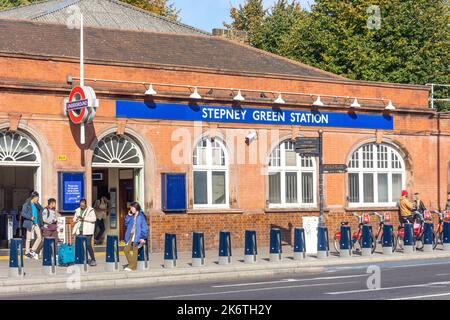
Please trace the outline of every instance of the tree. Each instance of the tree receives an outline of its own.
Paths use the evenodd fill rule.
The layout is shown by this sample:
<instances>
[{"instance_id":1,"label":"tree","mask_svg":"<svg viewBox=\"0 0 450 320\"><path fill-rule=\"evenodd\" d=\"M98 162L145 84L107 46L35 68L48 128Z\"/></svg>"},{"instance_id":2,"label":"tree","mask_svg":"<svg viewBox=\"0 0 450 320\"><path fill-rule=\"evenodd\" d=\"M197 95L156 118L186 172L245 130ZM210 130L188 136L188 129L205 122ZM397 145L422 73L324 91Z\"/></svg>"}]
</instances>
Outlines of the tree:
<instances>
[{"instance_id":1,"label":"tree","mask_svg":"<svg viewBox=\"0 0 450 320\"><path fill-rule=\"evenodd\" d=\"M264 15L265 17L265 11L263 5L262 0L247 0L244 5L239 5L239 8L233 7L233 5L230 9L230 15L233 20L231 24L224 23L225 27L232 29L246 31L248 35L248 39L250 44L256 47L260 47L262 44L262 29L261 31Z\"/></svg>"},{"instance_id":2,"label":"tree","mask_svg":"<svg viewBox=\"0 0 450 320\"><path fill-rule=\"evenodd\" d=\"M178 20L179 16L180 10L175 7L173 3L168 0L122 0L122 1L145 10L164 16L172 20ZM43 0L0 0L0 10L18 6L25 5L36 2L39 2Z\"/></svg>"},{"instance_id":3,"label":"tree","mask_svg":"<svg viewBox=\"0 0 450 320\"><path fill-rule=\"evenodd\" d=\"M450 57L450 37L448 25L449 13L448 0L316 0L310 12L300 10L295 1L290 2L279 0L272 9L265 12L261 27L261 42L252 44L260 48L352 79L417 84L434 83L450 83L450 75L448 68ZM232 23L233 27L240 27L247 31L244 26Z\"/></svg>"}]
</instances>

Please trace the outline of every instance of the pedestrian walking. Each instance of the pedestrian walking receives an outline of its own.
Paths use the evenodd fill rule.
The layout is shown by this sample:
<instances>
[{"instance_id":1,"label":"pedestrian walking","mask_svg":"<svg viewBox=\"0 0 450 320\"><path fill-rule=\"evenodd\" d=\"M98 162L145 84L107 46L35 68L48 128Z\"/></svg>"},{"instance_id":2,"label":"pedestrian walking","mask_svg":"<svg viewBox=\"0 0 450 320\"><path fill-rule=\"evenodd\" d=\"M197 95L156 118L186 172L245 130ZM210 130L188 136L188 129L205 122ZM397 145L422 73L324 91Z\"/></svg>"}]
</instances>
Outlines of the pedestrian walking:
<instances>
[{"instance_id":1,"label":"pedestrian walking","mask_svg":"<svg viewBox=\"0 0 450 320\"><path fill-rule=\"evenodd\" d=\"M147 224L147 220L145 215L141 209L139 203L135 202L130 206L130 210L125 218L125 229L126 227L125 238L126 245L124 250L128 263L124 270L127 271L132 271L136 270L137 266L137 262L138 250L146 243L149 233L149 229Z\"/></svg>"},{"instance_id":2,"label":"pedestrian walking","mask_svg":"<svg viewBox=\"0 0 450 320\"><path fill-rule=\"evenodd\" d=\"M96 221L95 228L96 226L95 239L95 244L101 244L103 240L103 235L105 231L105 222L106 218L109 214L109 203L107 197L103 196L95 202L94 206L96 217Z\"/></svg>"},{"instance_id":3,"label":"pedestrian walking","mask_svg":"<svg viewBox=\"0 0 450 320\"><path fill-rule=\"evenodd\" d=\"M73 222L73 235L84 235L87 239L87 248L90 258L88 262L89 266L97 266L93 248L92 243L95 227L96 217L94 208L87 205L86 199L80 199L80 207L76 209Z\"/></svg>"},{"instance_id":4,"label":"pedestrian walking","mask_svg":"<svg viewBox=\"0 0 450 320\"><path fill-rule=\"evenodd\" d=\"M39 202L39 192L33 191L30 196L24 204L22 208L21 215L23 218L23 226L26 230L26 234L25 255L29 258L39 259L37 252L37 250L41 244L42 240L41 228L43 227L43 222L42 213L43 209ZM33 236L35 236L35 242L30 250L31 241Z\"/></svg>"},{"instance_id":5,"label":"pedestrian walking","mask_svg":"<svg viewBox=\"0 0 450 320\"><path fill-rule=\"evenodd\" d=\"M47 200L47 206L43 209L42 214L43 223L42 234L42 238L48 237L57 239L58 237L57 225L58 219L60 215L56 212L56 201L53 197ZM39 255L43 247L43 243L42 241L36 252L37 252Z\"/></svg>"}]
</instances>

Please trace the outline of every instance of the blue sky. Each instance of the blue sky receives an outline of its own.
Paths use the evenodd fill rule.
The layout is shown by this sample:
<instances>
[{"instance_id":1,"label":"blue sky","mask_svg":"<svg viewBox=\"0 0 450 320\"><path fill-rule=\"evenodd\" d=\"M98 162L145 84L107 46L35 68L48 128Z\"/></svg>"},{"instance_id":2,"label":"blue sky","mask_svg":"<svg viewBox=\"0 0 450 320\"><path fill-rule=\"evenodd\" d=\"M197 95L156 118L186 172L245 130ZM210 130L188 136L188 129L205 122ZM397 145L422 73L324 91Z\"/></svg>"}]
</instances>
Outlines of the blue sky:
<instances>
[{"instance_id":1,"label":"blue sky","mask_svg":"<svg viewBox=\"0 0 450 320\"><path fill-rule=\"evenodd\" d=\"M231 5L236 6L245 2L245 0L172 0L176 7L181 10L181 20L182 22L209 32L211 32L213 28L219 28L223 27L222 21L230 22L229 11ZM301 0L300 2L303 8L309 9L308 3L313 3L313 0ZM263 0L264 4L266 8L272 5L277 0Z\"/></svg>"}]
</instances>

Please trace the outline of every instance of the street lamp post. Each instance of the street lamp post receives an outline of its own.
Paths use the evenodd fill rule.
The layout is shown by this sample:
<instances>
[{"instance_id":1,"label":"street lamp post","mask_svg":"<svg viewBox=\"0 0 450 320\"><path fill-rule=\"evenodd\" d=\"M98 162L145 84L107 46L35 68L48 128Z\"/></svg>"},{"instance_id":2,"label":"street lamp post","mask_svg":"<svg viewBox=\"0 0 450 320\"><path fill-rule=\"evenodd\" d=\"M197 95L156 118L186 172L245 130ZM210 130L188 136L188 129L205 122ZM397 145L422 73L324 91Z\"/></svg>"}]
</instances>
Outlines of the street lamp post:
<instances>
[{"instance_id":1,"label":"street lamp post","mask_svg":"<svg viewBox=\"0 0 450 320\"><path fill-rule=\"evenodd\" d=\"M318 131L319 135L319 205L320 209L319 226L323 227L325 226L324 211L324 199L323 180L323 176L324 172L323 167L323 130L321 129Z\"/></svg>"}]
</instances>

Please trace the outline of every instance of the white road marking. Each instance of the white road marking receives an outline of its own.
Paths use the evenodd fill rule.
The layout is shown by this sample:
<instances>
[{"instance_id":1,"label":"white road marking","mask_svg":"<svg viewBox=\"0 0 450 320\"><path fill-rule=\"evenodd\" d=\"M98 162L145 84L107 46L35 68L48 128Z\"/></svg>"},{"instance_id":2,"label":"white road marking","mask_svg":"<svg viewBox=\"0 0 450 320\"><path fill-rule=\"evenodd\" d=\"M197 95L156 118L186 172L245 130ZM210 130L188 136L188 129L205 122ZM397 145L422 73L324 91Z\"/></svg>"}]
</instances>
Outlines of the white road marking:
<instances>
[{"instance_id":1,"label":"white road marking","mask_svg":"<svg viewBox=\"0 0 450 320\"><path fill-rule=\"evenodd\" d=\"M399 286L394 287L390 287L375 289L371 289L351 290L349 291L331 292L324 293L330 295L334 295L349 294L366 292L379 291L384 291L391 290L408 288L417 287L427 287L439 285L449 285L450 283L450 282L435 282L431 283L413 285Z\"/></svg>"},{"instance_id":2,"label":"white road marking","mask_svg":"<svg viewBox=\"0 0 450 320\"><path fill-rule=\"evenodd\" d=\"M370 275L366 274L365 274L360 275L341 276L325 277L312 278L302 279L286 279L275 281L260 282L248 283L233 284L223 285L219 285L211 286L213 288L238 287L241 286L251 286L256 285L273 284L277 283L296 282L310 281L321 280L326 280L343 279L350 278L363 277L367 277Z\"/></svg>"},{"instance_id":3,"label":"white road marking","mask_svg":"<svg viewBox=\"0 0 450 320\"><path fill-rule=\"evenodd\" d=\"M264 291L284 289L299 288L305 287L326 286L346 284L355 283L354 281L349 281L351 282L339 282L331 283L309 284L305 285L287 286L276 287L258 288L241 290L225 291L219 292L197 293L181 295L158 297L155 299L168 299L185 297L206 296L237 293L245 292L249 292Z\"/></svg>"},{"instance_id":4,"label":"white road marking","mask_svg":"<svg viewBox=\"0 0 450 320\"><path fill-rule=\"evenodd\" d=\"M450 273L444 273L440 274L436 274L436 276L446 276L450 275Z\"/></svg>"},{"instance_id":5,"label":"white road marking","mask_svg":"<svg viewBox=\"0 0 450 320\"><path fill-rule=\"evenodd\" d=\"M408 300L419 299L435 297L445 296L449 296L450 294L450 293L442 293L440 294L434 294L418 296L408 297L397 298L391 299L387 299L390 300Z\"/></svg>"}]
</instances>

